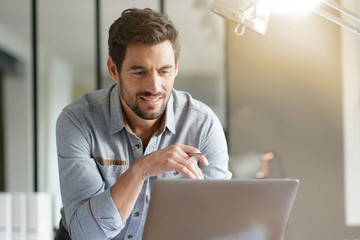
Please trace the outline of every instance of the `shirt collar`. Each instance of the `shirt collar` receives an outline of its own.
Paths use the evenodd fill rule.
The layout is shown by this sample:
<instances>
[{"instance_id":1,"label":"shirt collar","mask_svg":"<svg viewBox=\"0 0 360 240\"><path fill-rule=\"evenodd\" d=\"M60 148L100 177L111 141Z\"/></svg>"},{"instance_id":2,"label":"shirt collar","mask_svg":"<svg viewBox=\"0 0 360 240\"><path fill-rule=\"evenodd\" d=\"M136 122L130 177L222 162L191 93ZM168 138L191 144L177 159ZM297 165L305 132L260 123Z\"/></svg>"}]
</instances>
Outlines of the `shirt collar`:
<instances>
[{"instance_id":1,"label":"shirt collar","mask_svg":"<svg viewBox=\"0 0 360 240\"><path fill-rule=\"evenodd\" d=\"M175 128L175 124L174 109L173 105L174 103L174 99L173 94L174 90L172 90L172 92L168 101L165 114L165 118L162 123L159 130L159 134L160 134L165 130L165 126L167 128L174 134L176 133Z\"/></svg>"},{"instance_id":2,"label":"shirt collar","mask_svg":"<svg viewBox=\"0 0 360 240\"><path fill-rule=\"evenodd\" d=\"M118 83L116 83L111 91L110 98L110 134L113 134L120 131L124 128L126 128L126 120L122 110L119 93L119 88ZM173 92L172 92L169 99L165 112L165 119L164 117L158 131L158 135L159 135L167 128L174 134L176 133L175 128L174 114L173 103L174 101L173 96Z\"/></svg>"},{"instance_id":3,"label":"shirt collar","mask_svg":"<svg viewBox=\"0 0 360 240\"><path fill-rule=\"evenodd\" d=\"M122 130L125 126L120 100L119 93L119 88L118 83L117 83L112 86L114 88L111 90L110 97L109 111L110 113L110 134L113 134Z\"/></svg>"}]
</instances>

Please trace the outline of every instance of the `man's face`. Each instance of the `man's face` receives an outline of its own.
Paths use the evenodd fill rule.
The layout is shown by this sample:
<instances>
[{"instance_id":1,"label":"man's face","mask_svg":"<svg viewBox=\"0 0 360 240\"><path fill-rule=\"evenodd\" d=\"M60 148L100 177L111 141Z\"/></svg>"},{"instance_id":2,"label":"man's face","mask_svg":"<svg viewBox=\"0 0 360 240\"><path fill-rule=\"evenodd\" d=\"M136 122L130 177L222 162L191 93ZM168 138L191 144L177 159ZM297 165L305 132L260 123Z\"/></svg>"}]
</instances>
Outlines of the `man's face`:
<instances>
[{"instance_id":1,"label":"man's face","mask_svg":"<svg viewBox=\"0 0 360 240\"><path fill-rule=\"evenodd\" d=\"M177 73L177 66L174 59L174 52L170 41L165 41L155 45L135 44L127 47L124 60L119 74L120 96L122 101L138 116L143 119L150 120L156 119L162 116L165 110Z\"/></svg>"}]
</instances>

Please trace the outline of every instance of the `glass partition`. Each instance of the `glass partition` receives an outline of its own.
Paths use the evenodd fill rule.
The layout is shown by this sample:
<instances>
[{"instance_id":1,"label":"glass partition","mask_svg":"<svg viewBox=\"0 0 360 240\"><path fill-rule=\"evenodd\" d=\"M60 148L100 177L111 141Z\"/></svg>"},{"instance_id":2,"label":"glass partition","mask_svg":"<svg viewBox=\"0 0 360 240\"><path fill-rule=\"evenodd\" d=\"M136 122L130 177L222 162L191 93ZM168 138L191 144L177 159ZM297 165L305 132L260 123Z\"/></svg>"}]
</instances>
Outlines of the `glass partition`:
<instances>
[{"instance_id":1,"label":"glass partition","mask_svg":"<svg viewBox=\"0 0 360 240\"><path fill-rule=\"evenodd\" d=\"M63 108L86 92L92 91L96 89L95 36L95 2L84 0L73 1L67 0L62 1L50 0L41 0L37 1L38 11L37 17L38 21L38 78L37 80L38 92L37 100L38 104L38 120L37 125L38 133L38 191L43 191L52 193L55 198L55 217L59 214L60 204L60 193L58 172L55 127L57 118ZM55 226L59 222L55 220Z\"/></svg>"},{"instance_id":2,"label":"glass partition","mask_svg":"<svg viewBox=\"0 0 360 240\"><path fill-rule=\"evenodd\" d=\"M31 56L32 49L31 36L31 1L0 0L0 67L1 77L0 81L1 89L0 95L1 101L1 136L4 141L0 141L2 148L0 159L0 178L2 181L2 190L9 191L29 191L33 190L33 143L32 138L33 134L32 130L33 126L32 101L32 68L33 64Z\"/></svg>"}]
</instances>

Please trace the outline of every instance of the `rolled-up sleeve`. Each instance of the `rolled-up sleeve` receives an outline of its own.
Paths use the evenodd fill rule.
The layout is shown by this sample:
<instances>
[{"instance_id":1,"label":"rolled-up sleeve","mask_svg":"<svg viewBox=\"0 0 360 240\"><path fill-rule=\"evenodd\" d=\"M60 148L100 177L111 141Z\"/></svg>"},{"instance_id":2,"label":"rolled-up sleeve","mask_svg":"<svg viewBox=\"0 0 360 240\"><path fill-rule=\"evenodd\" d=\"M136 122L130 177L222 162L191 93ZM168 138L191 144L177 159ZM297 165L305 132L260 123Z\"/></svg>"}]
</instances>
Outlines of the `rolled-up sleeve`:
<instances>
[{"instance_id":1,"label":"rolled-up sleeve","mask_svg":"<svg viewBox=\"0 0 360 240\"><path fill-rule=\"evenodd\" d=\"M98 169L94 160L91 156L91 140L82 129L81 121L74 116L70 111L63 111L58 119L56 131L57 133L58 159L61 191L65 214L68 225L69 234L72 239L88 239L110 239L116 236L124 227L121 217L111 197L110 188L105 190L105 183Z\"/></svg>"},{"instance_id":2,"label":"rolled-up sleeve","mask_svg":"<svg viewBox=\"0 0 360 240\"><path fill-rule=\"evenodd\" d=\"M109 189L105 190L107 191L95 196L88 200L78 208L76 212L71 220L70 225L69 223L70 228L69 232L72 239L110 239L116 236L120 232L123 227L120 217L119 219L116 214L114 214L117 210L112 202Z\"/></svg>"}]
</instances>

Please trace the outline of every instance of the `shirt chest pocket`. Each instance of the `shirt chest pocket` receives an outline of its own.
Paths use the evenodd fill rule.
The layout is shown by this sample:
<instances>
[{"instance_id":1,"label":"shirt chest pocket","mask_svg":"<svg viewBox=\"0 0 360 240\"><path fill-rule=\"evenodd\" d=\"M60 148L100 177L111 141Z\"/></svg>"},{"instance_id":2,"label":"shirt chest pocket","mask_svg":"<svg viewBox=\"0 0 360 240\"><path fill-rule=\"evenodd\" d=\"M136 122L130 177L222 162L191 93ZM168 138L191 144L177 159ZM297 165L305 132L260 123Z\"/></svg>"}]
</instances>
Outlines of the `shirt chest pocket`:
<instances>
[{"instance_id":1,"label":"shirt chest pocket","mask_svg":"<svg viewBox=\"0 0 360 240\"><path fill-rule=\"evenodd\" d=\"M105 159L98 157L95 159L100 173L106 185L105 188L107 188L113 185L117 180L129 167L128 161L122 160L115 160Z\"/></svg>"}]
</instances>

